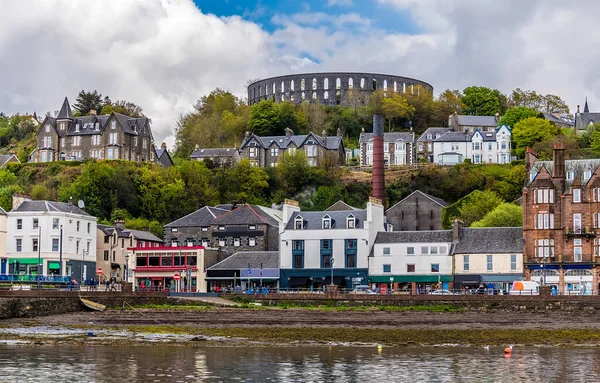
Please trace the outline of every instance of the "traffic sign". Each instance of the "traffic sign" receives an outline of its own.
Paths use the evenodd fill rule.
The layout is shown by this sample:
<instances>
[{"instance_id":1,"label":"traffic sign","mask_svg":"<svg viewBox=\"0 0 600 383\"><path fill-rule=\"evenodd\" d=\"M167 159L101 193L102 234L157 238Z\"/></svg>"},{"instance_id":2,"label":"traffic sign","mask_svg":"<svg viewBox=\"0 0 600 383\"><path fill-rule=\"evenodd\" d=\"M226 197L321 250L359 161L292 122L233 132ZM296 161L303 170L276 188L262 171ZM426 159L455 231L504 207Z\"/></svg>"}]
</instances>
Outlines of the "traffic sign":
<instances>
[{"instance_id":1,"label":"traffic sign","mask_svg":"<svg viewBox=\"0 0 600 383\"><path fill-rule=\"evenodd\" d=\"M175 273L173 277L173 279L177 281L180 280L180 275L179 273Z\"/></svg>"},{"instance_id":2,"label":"traffic sign","mask_svg":"<svg viewBox=\"0 0 600 383\"><path fill-rule=\"evenodd\" d=\"M101 275L102 273L102 268L98 267L97 270L97 274Z\"/></svg>"}]
</instances>

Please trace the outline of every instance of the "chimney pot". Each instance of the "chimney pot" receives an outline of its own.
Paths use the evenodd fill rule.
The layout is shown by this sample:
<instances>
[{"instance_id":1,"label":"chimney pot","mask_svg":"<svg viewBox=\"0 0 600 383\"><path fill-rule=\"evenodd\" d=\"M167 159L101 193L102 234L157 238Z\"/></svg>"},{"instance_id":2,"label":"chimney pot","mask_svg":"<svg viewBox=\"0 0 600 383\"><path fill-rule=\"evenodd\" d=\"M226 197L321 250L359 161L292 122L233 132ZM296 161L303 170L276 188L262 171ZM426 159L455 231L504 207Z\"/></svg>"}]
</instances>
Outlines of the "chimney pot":
<instances>
[{"instance_id":1,"label":"chimney pot","mask_svg":"<svg viewBox=\"0 0 600 383\"><path fill-rule=\"evenodd\" d=\"M71 197L73 196L69 197L68 204L73 205L73 197Z\"/></svg>"},{"instance_id":2,"label":"chimney pot","mask_svg":"<svg viewBox=\"0 0 600 383\"><path fill-rule=\"evenodd\" d=\"M95 115L93 116L97 115L97 111L94 109L90 109L89 111L89 115Z\"/></svg>"},{"instance_id":3,"label":"chimney pot","mask_svg":"<svg viewBox=\"0 0 600 383\"><path fill-rule=\"evenodd\" d=\"M166 143L164 142L161 143L161 148L162 150L166 150Z\"/></svg>"}]
</instances>

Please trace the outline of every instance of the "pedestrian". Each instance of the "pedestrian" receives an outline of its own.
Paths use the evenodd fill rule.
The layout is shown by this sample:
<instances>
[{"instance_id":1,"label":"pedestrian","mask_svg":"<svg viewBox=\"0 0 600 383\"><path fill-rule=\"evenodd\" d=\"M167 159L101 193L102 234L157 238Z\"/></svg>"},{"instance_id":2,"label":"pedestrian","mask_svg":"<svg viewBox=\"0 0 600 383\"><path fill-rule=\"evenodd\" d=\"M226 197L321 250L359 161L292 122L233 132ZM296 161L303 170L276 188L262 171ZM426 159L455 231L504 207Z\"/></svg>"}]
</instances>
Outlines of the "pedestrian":
<instances>
[{"instance_id":1,"label":"pedestrian","mask_svg":"<svg viewBox=\"0 0 600 383\"><path fill-rule=\"evenodd\" d=\"M113 279L111 283L111 291L116 291L115 280Z\"/></svg>"},{"instance_id":2,"label":"pedestrian","mask_svg":"<svg viewBox=\"0 0 600 383\"><path fill-rule=\"evenodd\" d=\"M105 291L108 291L109 289L109 285L110 283L108 279L107 279L105 283Z\"/></svg>"}]
</instances>

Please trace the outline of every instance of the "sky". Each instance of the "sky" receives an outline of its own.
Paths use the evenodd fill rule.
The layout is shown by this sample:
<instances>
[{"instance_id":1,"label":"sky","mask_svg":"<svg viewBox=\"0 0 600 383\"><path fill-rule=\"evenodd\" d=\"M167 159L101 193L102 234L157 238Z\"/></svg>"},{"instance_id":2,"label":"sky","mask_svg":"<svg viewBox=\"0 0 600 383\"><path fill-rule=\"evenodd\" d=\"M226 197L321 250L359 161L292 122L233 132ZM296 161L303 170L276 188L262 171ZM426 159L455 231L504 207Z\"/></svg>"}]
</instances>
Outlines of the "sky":
<instances>
[{"instance_id":1,"label":"sky","mask_svg":"<svg viewBox=\"0 0 600 383\"><path fill-rule=\"evenodd\" d=\"M198 99L216 88L226 89L241 97L246 97L245 85L248 80L292 73L328 71L357 71L393 74L420 79L434 86L435 93L475 85L492 87L509 94L515 87L560 95L574 112L587 95L591 111L600 111L600 72L595 68L600 59L600 34L595 32L596 16L600 11L600 1L527 0L202 0L1 0L0 8L0 110L6 114L57 111L66 95L72 103L80 90L96 90L114 100L128 100L140 105L152 120L156 144L165 141L172 148L178 119L191 110Z\"/></svg>"}]
</instances>

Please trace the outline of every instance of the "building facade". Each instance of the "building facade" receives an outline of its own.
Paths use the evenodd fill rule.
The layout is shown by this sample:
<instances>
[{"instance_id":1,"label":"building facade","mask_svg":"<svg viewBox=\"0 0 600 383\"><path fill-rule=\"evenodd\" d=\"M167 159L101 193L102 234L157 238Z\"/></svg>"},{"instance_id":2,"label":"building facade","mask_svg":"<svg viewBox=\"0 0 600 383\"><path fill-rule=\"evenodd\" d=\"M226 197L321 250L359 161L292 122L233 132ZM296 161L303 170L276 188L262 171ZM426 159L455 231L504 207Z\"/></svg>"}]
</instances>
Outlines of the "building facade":
<instances>
[{"instance_id":1,"label":"building facade","mask_svg":"<svg viewBox=\"0 0 600 383\"><path fill-rule=\"evenodd\" d=\"M525 274L528 279L552 285L562 293L575 294L598 294L598 269L600 253L600 231L599 227L600 195L600 159L578 160L566 160L564 146L558 143L553 150L553 161L538 161L534 153L529 149L526 154L527 180L523 192L523 227L525 243L524 254Z\"/></svg>"},{"instance_id":2,"label":"building facade","mask_svg":"<svg viewBox=\"0 0 600 383\"><path fill-rule=\"evenodd\" d=\"M211 164L216 167L226 167L233 166L240 161L240 154L238 148L197 148L191 153L190 158L191 160L200 161L205 161L207 165Z\"/></svg>"},{"instance_id":3,"label":"building facade","mask_svg":"<svg viewBox=\"0 0 600 383\"><path fill-rule=\"evenodd\" d=\"M468 159L474 164L491 163L507 164L511 162L511 129L504 124L493 131L476 131L472 134L467 131L463 132L457 132L451 131L447 132L434 141L433 146L433 159L436 164L445 165L452 165L461 163Z\"/></svg>"},{"instance_id":4,"label":"building facade","mask_svg":"<svg viewBox=\"0 0 600 383\"><path fill-rule=\"evenodd\" d=\"M413 163L414 143L415 138L414 133L408 132L392 132L390 133L384 133L384 163L386 166L393 165L404 165ZM373 166L373 133L364 133L364 130L360 136L359 141L360 149L359 160L360 166Z\"/></svg>"},{"instance_id":5,"label":"building facade","mask_svg":"<svg viewBox=\"0 0 600 383\"><path fill-rule=\"evenodd\" d=\"M432 196L417 190L416 190L387 210L385 214L389 224L391 224L394 231L442 230L442 219L443 209L449 205L441 199Z\"/></svg>"},{"instance_id":6,"label":"building facade","mask_svg":"<svg viewBox=\"0 0 600 383\"><path fill-rule=\"evenodd\" d=\"M461 115L455 113L449 116L448 126L452 131L459 132L466 132L472 134L477 131L486 132L494 132L499 125L500 117L498 113L494 116L483 116Z\"/></svg>"},{"instance_id":7,"label":"building facade","mask_svg":"<svg viewBox=\"0 0 600 383\"><path fill-rule=\"evenodd\" d=\"M47 116L40 125L36 134L37 145L32 158L34 162L46 162L70 160L81 160L92 158L103 160L117 159L146 162L156 162L156 155L149 118L133 118L117 113L113 113L109 115L95 115L94 111L89 116L74 117L66 97L59 113L56 117Z\"/></svg>"},{"instance_id":8,"label":"building facade","mask_svg":"<svg viewBox=\"0 0 600 383\"><path fill-rule=\"evenodd\" d=\"M9 274L17 274L23 277L41 275L61 276L70 280L87 281L96 277L96 218L71 203L65 203L50 201L33 201L27 197L16 194L13 198L13 208L8 214L8 221L6 253L7 270Z\"/></svg>"},{"instance_id":9,"label":"building facade","mask_svg":"<svg viewBox=\"0 0 600 383\"><path fill-rule=\"evenodd\" d=\"M280 287L287 288L323 289L325 285L333 284L349 289L356 285L364 284L367 279L369 253L377 233L385 230L384 213L381 201L371 198L366 209L342 211L325 211L301 212L297 201L286 200L283 207L283 219L280 231Z\"/></svg>"},{"instance_id":10,"label":"building facade","mask_svg":"<svg viewBox=\"0 0 600 383\"><path fill-rule=\"evenodd\" d=\"M164 142L163 142L160 149L156 149L156 159L157 163L161 164L162 166L167 167L173 166L173 162L171 157L167 149L166 143Z\"/></svg>"},{"instance_id":11,"label":"building facade","mask_svg":"<svg viewBox=\"0 0 600 383\"><path fill-rule=\"evenodd\" d=\"M500 290L507 292L511 289L512 282L523 279L523 227L473 228L458 227L459 234L454 246L453 254L454 258L454 289L476 289L483 283L487 289ZM453 225L459 225L456 220Z\"/></svg>"},{"instance_id":12,"label":"building facade","mask_svg":"<svg viewBox=\"0 0 600 383\"><path fill-rule=\"evenodd\" d=\"M284 154L299 151L304 152L310 165L314 166L318 165L323 161L330 161L339 165L345 164L345 150L342 138L341 133L334 137L326 136L325 131L321 137L311 132L306 135L293 135L292 129L286 129L286 136L278 136L260 137L254 134L247 134L240 148L240 158L248 160L252 165L262 167L275 167Z\"/></svg>"},{"instance_id":13,"label":"building facade","mask_svg":"<svg viewBox=\"0 0 600 383\"><path fill-rule=\"evenodd\" d=\"M453 239L452 229L431 231L381 232L377 234L373 248L373 256L370 260L369 267L369 283L375 288L384 286L391 287L396 291L411 293L424 293L439 289L453 289L453 265L451 252Z\"/></svg>"},{"instance_id":14,"label":"building facade","mask_svg":"<svg viewBox=\"0 0 600 383\"><path fill-rule=\"evenodd\" d=\"M242 290L264 287L274 288L279 286L279 251L243 251L235 253L227 258L208 268L206 278L209 291L214 291L218 286L221 291L238 287Z\"/></svg>"},{"instance_id":15,"label":"building facade","mask_svg":"<svg viewBox=\"0 0 600 383\"><path fill-rule=\"evenodd\" d=\"M417 161L426 162L434 162L433 151L433 145L434 141L442 136L442 135L451 130L450 128L438 127L429 127L423 134L417 138L415 150L415 156Z\"/></svg>"}]
</instances>

